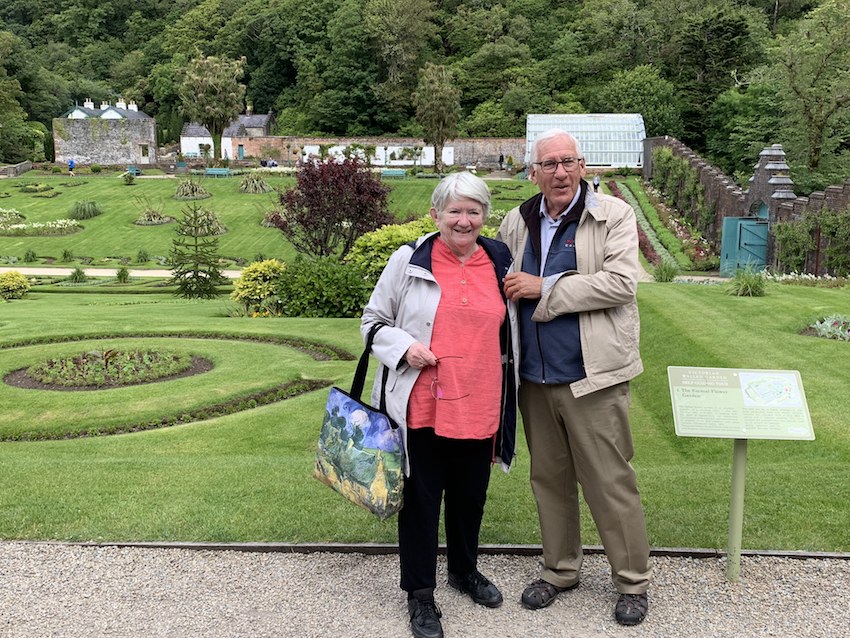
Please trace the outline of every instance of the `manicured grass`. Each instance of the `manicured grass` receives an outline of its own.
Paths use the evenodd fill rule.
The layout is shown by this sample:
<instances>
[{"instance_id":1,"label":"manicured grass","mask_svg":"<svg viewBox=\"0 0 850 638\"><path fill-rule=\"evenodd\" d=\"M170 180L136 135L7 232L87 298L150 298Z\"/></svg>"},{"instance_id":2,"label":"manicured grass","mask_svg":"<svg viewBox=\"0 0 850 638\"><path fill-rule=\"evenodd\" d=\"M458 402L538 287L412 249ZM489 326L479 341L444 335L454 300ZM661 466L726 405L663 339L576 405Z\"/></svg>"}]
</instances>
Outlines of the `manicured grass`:
<instances>
[{"instance_id":1,"label":"manicured grass","mask_svg":"<svg viewBox=\"0 0 850 638\"><path fill-rule=\"evenodd\" d=\"M674 433L666 375L667 365L797 369L801 373L817 438L814 442L754 441L750 443L743 545L748 548L850 551L850 511L845 502L850 489L850 443L846 437L845 396L850 383L850 344L798 335L814 319L847 309L850 290L771 285L765 298L726 296L722 286L649 283L639 288L645 373L634 381L632 415L639 480L653 546L725 547L732 441L676 437ZM379 522L310 477L326 390L318 390L295 398L206 421L131 434L52 441L0 443L0 539L395 542L395 521ZM228 301L188 302L161 295L33 294L28 299L0 306L0 375L41 357L80 346L69 343L8 348L32 338L150 333L220 333L300 338L319 341L360 354L358 320L250 319L228 317ZM149 413L203 403L245 387L299 378L324 379L347 388L354 370L353 361L317 361L286 346L221 340L111 338L124 347L152 342L200 353L216 361L217 369L197 377L93 393L45 392L0 386L0 435L31 426L66 427L68 423L118 420L136 411ZM528 456L520 435L518 460L509 475L494 470L481 539L485 543L538 543L536 511L528 483ZM586 544L599 542L591 519L582 521Z\"/></svg>"},{"instance_id":2,"label":"manicured grass","mask_svg":"<svg viewBox=\"0 0 850 638\"><path fill-rule=\"evenodd\" d=\"M66 267L81 264L80 257L91 258L86 267L115 267L120 257L128 258L132 268L162 268L162 259L168 256L175 233L176 223L153 226L141 226L134 224L147 202L161 208L163 215L179 218L189 202L172 199L180 178L168 179L137 178L134 185L126 186L117 174L87 175L71 179L66 175L56 176L27 174L19 178L3 180L0 185L11 197L0 199L0 208L15 209L25 215L27 222L44 222L68 217L70 209L76 201L95 201L102 209L104 214L82 221L83 231L60 237L16 237L0 236L0 265L8 255L17 258L19 266L41 266L47 264ZM259 255L291 262L296 252L278 229L261 227L262 215L277 202L277 193L245 194L238 192L240 176L217 179L195 176L196 180L213 196L195 203L213 210L228 230L219 239L218 254L239 264L240 260L251 262ZM412 179L385 181L392 189L389 198L390 211L399 219L426 215L430 207L430 200L437 179ZM494 191L493 208L511 209L536 192L534 185L526 181L494 181L489 183ZM51 198L43 198L21 192L14 184L47 183L61 195ZM285 189L295 184L294 177L263 176L274 189ZM38 261L26 264L22 260L27 250L35 251ZM140 264L135 260L141 249L149 254L150 261ZM63 250L70 250L75 260L60 264Z\"/></svg>"}]
</instances>

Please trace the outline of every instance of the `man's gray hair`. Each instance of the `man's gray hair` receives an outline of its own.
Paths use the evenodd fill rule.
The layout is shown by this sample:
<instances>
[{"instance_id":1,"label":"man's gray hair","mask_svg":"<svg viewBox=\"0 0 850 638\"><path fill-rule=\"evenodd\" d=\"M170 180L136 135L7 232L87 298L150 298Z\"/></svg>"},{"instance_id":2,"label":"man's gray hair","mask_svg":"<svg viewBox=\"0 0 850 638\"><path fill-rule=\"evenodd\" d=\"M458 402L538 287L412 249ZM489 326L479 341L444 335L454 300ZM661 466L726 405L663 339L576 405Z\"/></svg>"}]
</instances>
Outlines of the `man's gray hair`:
<instances>
[{"instance_id":1,"label":"man's gray hair","mask_svg":"<svg viewBox=\"0 0 850 638\"><path fill-rule=\"evenodd\" d=\"M544 140L562 136L569 138L575 145L577 157L583 159L580 143L577 138L570 133L562 129L556 128L549 129L540 134L532 143L530 154L531 162L533 163L538 161L538 143Z\"/></svg>"},{"instance_id":2,"label":"man's gray hair","mask_svg":"<svg viewBox=\"0 0 850 638\"><path fill-rule=\"evenodd\" d=\"M457 172L449 175L442 179L433 192L431 200L433 208L440 214L450 202L462 199L470 199L482 204L485 221L490 211L490 191L485 181L467 172Z\"/></svg>"}]
</instances>

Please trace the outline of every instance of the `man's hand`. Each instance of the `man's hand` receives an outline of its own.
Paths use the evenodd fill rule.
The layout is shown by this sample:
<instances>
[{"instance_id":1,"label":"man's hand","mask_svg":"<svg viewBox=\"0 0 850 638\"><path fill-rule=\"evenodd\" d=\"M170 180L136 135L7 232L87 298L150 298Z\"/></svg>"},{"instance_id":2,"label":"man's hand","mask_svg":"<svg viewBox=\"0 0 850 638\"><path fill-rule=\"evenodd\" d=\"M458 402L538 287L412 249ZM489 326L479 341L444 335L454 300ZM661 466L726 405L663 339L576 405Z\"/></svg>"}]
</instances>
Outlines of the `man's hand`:
<instances>
[{"instance_id":1,"label":"man's hand","mask_svg":"<svg viewBox=\"0 0 850 638\"><path fill-rule=\"evenodd\" d=\"M539 299L542 294L543 278L522 272L517 272L506 275L504 282L504 288L506 297L510 300L516 302L523 298L528 299Z\"/></svg>"},{"instance_id":2,"label":"man's hand","mask_svg":"<svg viewBox=\"0 0 850 638\"><path fill-rule=\"evenodd\" d=\"M419 342L415 342L410 346L405 354L405 359L411 368L421 369L430 366L436 365L437 361L437 357L423 344Z\"/></svg>"}]
</instances>

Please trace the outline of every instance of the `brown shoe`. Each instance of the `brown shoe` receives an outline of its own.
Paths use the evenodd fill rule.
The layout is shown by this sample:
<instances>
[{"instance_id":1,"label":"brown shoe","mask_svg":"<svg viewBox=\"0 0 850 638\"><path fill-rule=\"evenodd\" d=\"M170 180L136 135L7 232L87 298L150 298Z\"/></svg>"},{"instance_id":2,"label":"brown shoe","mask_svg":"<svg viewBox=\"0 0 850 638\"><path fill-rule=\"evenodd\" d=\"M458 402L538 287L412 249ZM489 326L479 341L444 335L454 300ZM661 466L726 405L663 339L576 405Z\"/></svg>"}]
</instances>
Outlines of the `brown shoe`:
<instances>
[{"instance_id":1,"label":"brown shoe","mask_svg":"<svg viewBox=\"0 0 850 638\"><path fill-rule=\"evenodd\" d=\"M578 582L568 587L559 587L548 582L542 579L537 579L528 585L523 592L521 599L522 605L529 609L535 610L547 607L553 603L560 593L573 589L578 586Z\"/></svg>"}]
</instances>

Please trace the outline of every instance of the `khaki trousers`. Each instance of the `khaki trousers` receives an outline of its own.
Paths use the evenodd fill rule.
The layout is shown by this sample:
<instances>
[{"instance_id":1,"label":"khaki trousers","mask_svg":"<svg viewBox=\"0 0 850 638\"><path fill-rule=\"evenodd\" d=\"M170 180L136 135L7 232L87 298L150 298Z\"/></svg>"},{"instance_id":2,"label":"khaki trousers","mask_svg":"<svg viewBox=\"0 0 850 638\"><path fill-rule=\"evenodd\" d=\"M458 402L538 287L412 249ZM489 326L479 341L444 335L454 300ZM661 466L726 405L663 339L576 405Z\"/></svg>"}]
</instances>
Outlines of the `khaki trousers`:
<instances>
[{"instance_id":1,"label":"khaki trousers","mask_svg":"<svg viewBox=\"0 0 850 638\"><path fill-rule=\"evenodd\" d=\"M629 461L634 453L628 418L630 391L627 382L575 399L568 384L546 385L523 381L520 388L519 402L531 458L531 482L537 505L543 545L542 578L556 586L567 587L579 581L583 555L580 536L578 483L597 527L612 571L612 580L618 592L636 594L647 592L649 581L649 549L644 515L634 471Z\"/></svg>"}]
</instances>

